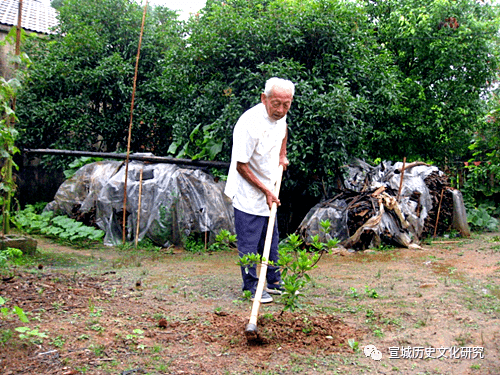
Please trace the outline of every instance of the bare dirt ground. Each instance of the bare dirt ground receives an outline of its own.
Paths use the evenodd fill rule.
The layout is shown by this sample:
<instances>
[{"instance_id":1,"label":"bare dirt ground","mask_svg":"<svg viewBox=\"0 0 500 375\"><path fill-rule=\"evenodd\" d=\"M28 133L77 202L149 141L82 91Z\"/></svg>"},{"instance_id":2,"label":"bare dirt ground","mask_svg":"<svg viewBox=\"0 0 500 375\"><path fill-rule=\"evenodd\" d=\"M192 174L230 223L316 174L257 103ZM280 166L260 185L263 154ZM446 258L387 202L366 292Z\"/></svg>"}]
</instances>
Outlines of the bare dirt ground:
<instances>
[{"instance_id":1,"label":"bare dirt ground","mask_svg":"<svg viewBox=\"0 0 500 375\"><path fill-rule=\"evenodd\" d=\"M261 306L258 324L261 342L249 342L243 333L253 304L241 296L239 269L236 265L236 253L194 254L180 250L161 251L107 248L75 249L38 239L39 254L29 265L15 269L0 282L0 294L7 302L4 307L20 306L31 321L25 325L13 315L0 318L0 373L5 375L20 374L122 374L493 374L500 374L500 233L484 233L465 239L439 239L423 244L423 250L389 249L353 253L342 252L326 255L311 274L313 281L302 292L303 309L281 314L283 306L278 296L273 304ZM16 327L28 327L34 335L22 338ZM364 350L374 345L382 357L375 360L375 352Z\"/></svg>"}]
</instances>

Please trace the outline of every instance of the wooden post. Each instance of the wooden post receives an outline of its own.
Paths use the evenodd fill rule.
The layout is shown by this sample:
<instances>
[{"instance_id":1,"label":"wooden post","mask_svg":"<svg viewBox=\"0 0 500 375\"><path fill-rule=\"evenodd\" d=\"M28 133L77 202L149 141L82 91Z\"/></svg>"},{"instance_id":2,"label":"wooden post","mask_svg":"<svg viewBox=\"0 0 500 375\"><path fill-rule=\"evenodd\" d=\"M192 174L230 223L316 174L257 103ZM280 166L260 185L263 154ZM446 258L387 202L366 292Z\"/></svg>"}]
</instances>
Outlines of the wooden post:
<instances>
[{"instance_id":1,"label":"wooden post","mask_svg":"<svg viewBox=\"0 0 500 375\"><path fill-rule=\"evenodd\" d=\"M402 187L404 176L406 160L406 157L404 157L403 164L401 171L400 183L398 192L397 199L398 203L400 201L400 197L402 189Z\"/></svg>"},{"instance_id":2,"label":"wooden post","mask_svg":"<svg viewBox=\"0 0 500 375\"><path fill-rule=\"evenodd\" d=\"M139 232L140 226L140 217L141 207L142 189L143 173L143 169L142 167L140 171L139 188L138 206L137 217L136 231L135 242L135 246L137 249L138 243Z\"/></svg>"}]
</instances>

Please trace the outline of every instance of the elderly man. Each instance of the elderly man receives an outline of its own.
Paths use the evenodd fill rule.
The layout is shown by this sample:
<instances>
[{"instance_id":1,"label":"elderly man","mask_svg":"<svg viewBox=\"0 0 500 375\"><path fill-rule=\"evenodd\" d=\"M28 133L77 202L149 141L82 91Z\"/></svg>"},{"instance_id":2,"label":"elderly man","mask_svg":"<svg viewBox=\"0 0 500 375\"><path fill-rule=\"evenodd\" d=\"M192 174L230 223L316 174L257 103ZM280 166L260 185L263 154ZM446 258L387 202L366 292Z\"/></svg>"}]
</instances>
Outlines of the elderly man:
<instances>
[{"instance_id":1,"label":"elderly man","mask_svg":"<svg viewBox=\"0 0 500 375\"><path fill-rule=\"evenodd\" d=\"M279 207L280 201L273 191L279 165L286 169L289 163L286 154L287 132L286 116L293 99L295 88L294 84L290 81L274 77L266 82L265 89L261 96L261 102L248 110L240 117L234 128L231 164L227 181L225 192L232 200L234 209L235 223L239 256L258 253L262 255L271 207L274 201ZM269 266L267 274L267 287L264 291L260 303L269 303L274 301L269 294L282 294L281 277L278 267ZM242 266L243 290L251 292L253 300L258 282L258 278L255 265L246 269ZM279 237L277 221L275 222L269 260L276 263L278 259L278 245Z\"/></svg>"}]
</instances>

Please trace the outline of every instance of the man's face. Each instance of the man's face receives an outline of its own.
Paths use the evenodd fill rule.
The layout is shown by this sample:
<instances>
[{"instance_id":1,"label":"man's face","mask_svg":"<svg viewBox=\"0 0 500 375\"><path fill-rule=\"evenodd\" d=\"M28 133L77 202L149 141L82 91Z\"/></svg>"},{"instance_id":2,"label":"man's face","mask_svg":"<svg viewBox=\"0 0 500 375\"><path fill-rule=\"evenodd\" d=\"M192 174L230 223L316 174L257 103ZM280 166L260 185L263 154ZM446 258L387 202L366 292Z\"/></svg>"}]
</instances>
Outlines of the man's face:
<instances>
[{"instance_id":1,"label":"man's face","mask_svg":"<svg viewBox=\"0 0 500 375\"><path fill-rule=\"evenodd\" d=\"M272 95L266 96L263 92L261 95L261 102L265 105L268 115L271 120L275 121L279 120L285 116L290 108L293 98L291 92L277 87L273 88Z\"/></svg>"}]
</instances>

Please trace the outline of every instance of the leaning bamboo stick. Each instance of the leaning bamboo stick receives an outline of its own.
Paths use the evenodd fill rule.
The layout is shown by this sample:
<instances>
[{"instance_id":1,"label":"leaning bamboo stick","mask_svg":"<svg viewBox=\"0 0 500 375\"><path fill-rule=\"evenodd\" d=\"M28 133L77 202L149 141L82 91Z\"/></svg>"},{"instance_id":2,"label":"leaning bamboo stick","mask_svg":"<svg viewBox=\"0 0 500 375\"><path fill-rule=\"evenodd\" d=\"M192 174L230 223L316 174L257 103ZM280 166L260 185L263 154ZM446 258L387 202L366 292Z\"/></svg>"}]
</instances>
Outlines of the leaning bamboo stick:
<instances>
[{"instance_id":1,"label":"leaning bamboo stick","mask_svg":"<svg viewBox=\"0 0 500 375\"><path fill-rule=\"evenodd\" d=\"M140 50L141 46L144 27L146 12L147 10L148 0L146 0L144 8L140 34L137 54L136 58L135 71L133 82L132 98L131 102L130 117L130 121L128 130L127 149L127 155L125 165L124 189L123 202L123 213L122 236L122 241L125 245L126 237L126 215L127 193L128 168L130 151L131 139L131 135L133 120L133 112L135 97L136 86L138 71L138 66L140 55Z\"/></svg>"},{"instance_id":2,"label":"leaning bamboo stick","mask_svg":"<svg viewBox=\"0 0 500 375\"><path fill-rule=\"evenodd\" d=\"M441 194L438 209L436 221L434 231L434 237L436 236L438 223L439 221L440 212L443 196L444 190L444 186L441 191Z\"/></svg>"}]
</instances>

